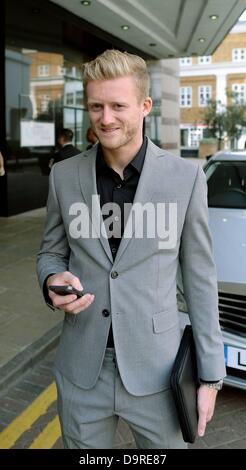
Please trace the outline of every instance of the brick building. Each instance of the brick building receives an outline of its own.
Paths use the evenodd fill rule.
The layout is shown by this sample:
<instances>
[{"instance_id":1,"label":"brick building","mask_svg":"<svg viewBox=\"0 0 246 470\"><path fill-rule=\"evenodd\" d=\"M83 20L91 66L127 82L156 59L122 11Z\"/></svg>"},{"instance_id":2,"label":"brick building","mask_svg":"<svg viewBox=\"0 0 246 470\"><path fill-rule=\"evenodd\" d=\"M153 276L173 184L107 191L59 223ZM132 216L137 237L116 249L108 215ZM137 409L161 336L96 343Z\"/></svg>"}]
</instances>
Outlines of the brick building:
<instances>
[{"instance_id":1,"label":"brick building","mask_svg":"<svg viewBox=\"0 0 246 470\"><path fill-rule=\"evenodd\" d=\"M207 108L206 104L208 99L214 99L219 100L223 104L227 104L226 90L236 92L238 102L246 104L246 21L240 21L234 27L216 50L213 55L197 57L184 57L180 59L180 127L181 151L183 156L190 155L197 156L199 143L200 139L207 136L206 128L203 122L203 118ZM244 148L246 140L246 129L238 143L238 148Z\"/></svg>"}]
</instances>

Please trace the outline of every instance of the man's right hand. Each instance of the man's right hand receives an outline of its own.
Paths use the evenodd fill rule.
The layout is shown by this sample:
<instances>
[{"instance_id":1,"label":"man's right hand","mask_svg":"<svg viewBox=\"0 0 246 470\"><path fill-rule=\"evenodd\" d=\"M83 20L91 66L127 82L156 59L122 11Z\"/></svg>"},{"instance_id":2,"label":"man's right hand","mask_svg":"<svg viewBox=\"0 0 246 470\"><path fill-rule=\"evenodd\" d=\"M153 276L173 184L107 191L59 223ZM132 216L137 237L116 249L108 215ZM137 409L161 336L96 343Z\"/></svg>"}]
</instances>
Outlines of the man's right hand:
<instances>
[{"instance_id":1,"label":"man's right hand","mask_svg":"<svg viewBox=\"0 0 246 470\"><path fill-rule=\"evenodd\" d=\"M85 295L78 299L75 294L70 294L63 296L56 294L48 289L49 296L52 300L53 306L66 312L76 314L84 310L89 307L94 300L94 295L89 293L85 294ZM79 279L70 272L65 272L58 273L48 277L46 284L47 288L51 285L71 285L79 290L83 290L83 286L81 284Z\"/></svg>"}]
</instances>

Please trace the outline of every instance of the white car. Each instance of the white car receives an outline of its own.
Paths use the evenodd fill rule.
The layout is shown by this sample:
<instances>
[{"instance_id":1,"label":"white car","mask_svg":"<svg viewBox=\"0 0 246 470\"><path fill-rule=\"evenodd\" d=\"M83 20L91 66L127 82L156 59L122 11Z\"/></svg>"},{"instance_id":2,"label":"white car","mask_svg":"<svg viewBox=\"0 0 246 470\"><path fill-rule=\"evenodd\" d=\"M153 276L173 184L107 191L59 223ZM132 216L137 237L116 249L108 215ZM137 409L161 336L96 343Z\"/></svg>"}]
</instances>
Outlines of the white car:
<instances>
[{"instance_id":1,"label":"white car","mask_svg":"<svg viewBox=\"0 0 246 470\"><path fill-rule=\"evenodd\" d=\"M207 178L208 188L209 223L213 241L213 248L218 278L219 304L220 323L222 328L227 376L224 381L226 384L246 390L246 151L236 152L220 151L210 158L204 169ZM186 311L181 287L178 291L178 298L179 310ZM181 315L181 320L183 324L187 321L187 316Z\"/></svg>"}]
</instances>

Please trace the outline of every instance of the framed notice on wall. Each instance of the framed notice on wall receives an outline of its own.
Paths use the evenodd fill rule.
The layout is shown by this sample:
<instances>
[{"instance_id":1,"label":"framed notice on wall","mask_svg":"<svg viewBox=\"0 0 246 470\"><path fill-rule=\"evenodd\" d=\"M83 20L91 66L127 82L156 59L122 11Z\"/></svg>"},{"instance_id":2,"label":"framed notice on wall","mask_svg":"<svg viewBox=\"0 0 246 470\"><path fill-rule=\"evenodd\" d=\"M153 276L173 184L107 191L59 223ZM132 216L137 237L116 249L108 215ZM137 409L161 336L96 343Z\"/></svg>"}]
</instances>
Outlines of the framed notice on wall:
<instances>
[{"instance_id":1,"label":"framed notice on wall","mask_svg":"<svg viewBox=\"0 0 246 470\"><path fill-rule=\"evenodd\" d=\"M29 120L31 121L21 121L20 125L21 147L30 147L51 146L55 146L55 126L53 122L40 122Z\"/></svg>"}]
</instances>

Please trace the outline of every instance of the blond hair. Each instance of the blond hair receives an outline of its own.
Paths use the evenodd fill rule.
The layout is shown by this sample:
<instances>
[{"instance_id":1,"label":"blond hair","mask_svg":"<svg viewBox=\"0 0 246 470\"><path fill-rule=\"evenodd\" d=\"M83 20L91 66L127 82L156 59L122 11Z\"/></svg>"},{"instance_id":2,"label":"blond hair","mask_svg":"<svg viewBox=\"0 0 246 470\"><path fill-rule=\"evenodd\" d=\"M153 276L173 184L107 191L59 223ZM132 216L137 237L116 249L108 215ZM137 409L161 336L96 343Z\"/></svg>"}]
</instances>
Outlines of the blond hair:
<instances>
[{"instance_id":1,"label":"blond hair","mask_svg":"<svg viewBox=\"0 0 246 470\"><path fill-rule=\"evenodd\" d=\"M146 63L141 57L127 52L122 52L118 50L110 49L112 50L107 50L93 60L82 65L82 73L85 95L88 82L98 80L108 80L126 76L132 76L135 80L138 92L138 97L140 101L149 95L149 90L150 82L148 73Z\"/></svg>"}]
</instances>

